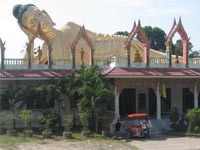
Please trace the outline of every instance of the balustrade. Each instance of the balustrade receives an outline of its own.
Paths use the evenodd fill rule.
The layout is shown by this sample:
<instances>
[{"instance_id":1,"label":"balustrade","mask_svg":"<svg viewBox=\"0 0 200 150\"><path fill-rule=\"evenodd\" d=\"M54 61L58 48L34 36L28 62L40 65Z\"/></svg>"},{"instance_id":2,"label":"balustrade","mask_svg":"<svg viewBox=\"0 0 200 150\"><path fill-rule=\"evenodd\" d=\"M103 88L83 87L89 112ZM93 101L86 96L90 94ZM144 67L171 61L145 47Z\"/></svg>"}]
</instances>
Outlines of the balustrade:
<instances>
[{"instance_id":1,"label":"balustrade","mask_svg":"<svg viewBox=\"0 0 200 150\"><path fill-rule=\"evenodd\" d=\"M4 59L4 65L27 65L27 59Z\"/></svg>"},{"instance_id":2,"label":"balustrade","mask_svg":"<svg viewBox=\"0 0 200 150\"><path fill-rule=\"evenodd\" d=\"M107 64L107 58L103 59L95 59L93 63L99 66L103 66L118 67L125 67L127 66L128 58L125 56L114 56L109 58L109 64ZM5 67L8 66L24 66L28 65L27 59L4 59L4 63ZM161 64L160 68L161 66L162 68L162 64L164 65L168 64L168 59L164 57L150 57L150 64L152 64L151 67L157 67L154 65L158 65ZM57 60L53 60L52 62L55 67L53 68L56 68L56 66L71 66L72 64L72 60L68 59L55 59ZM199 66L200 64L200 58L190 58L189 61L189 68L195 68ZM132 67L135 67L133 64ZM142 68L145 67L144 65ZM41 64L36 64L39 65ZM16 70L16 67L15 68Z\"/></svg>"},{"instance_id":3,"label":"balustrade","mask_svg":"<svg viewBox=\"0 0 200 150\"><path fill-rule=\"evenodd\" d=\"M168 63L168 59L163 57L150 57L150 64L167 64Z\"/></svg>"},{"instance_id":4,"label":"balustrade","mask_svg":"<svg viewBox=\"0 0 200 150\"><path fill-rule=\"evenodd\" d=\"M189 59L189 64L199 64L200 66L200 58L192 58L194 59Z\"/></svg>"},{"instance_id":5,"label":"balustrade","mask_svg":"<svg viewBox=\"0 0 200 150\"><path fill-rule=\"evenodd\" d=\"M57 59L52 61L53 65L71 65L72 64L72 60L68 59Z\"/></svg>"}]
</instances>

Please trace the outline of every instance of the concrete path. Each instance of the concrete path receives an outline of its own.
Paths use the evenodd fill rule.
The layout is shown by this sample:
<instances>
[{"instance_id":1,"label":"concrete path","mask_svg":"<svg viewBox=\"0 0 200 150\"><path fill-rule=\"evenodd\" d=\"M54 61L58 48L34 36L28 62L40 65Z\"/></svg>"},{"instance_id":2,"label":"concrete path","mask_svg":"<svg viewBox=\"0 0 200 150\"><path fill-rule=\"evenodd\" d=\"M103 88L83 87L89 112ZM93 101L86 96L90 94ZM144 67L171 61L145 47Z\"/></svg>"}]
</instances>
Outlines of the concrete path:
<instances>
[{"instance_id":1,"label":"concrete path","mask_svg":"<svg viewBox=\"0 0 200 150\"><path fill-rule=\"evenodd\" d=\"M190 137L186 137L162 135L154 135L150 138L145 138L147 139L139 138L134 138L129 141L130 143L130 144L134 145L140 149L138 150L200 150L200 138Z\"/></svg>"}]
</instances>

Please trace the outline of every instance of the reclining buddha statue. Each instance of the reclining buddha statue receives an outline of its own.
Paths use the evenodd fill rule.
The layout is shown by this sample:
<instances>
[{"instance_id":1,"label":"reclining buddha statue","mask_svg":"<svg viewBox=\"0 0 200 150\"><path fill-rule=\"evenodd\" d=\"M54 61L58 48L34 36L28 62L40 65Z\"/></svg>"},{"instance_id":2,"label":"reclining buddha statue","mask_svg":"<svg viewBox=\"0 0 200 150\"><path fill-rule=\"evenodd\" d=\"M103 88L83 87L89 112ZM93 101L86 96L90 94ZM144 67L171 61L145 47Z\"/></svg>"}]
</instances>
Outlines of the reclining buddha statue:
<instances>
[{"instance_id":1,"label":"reclining buddha statue","mask_svg":"<svg viewBox=\"0 0 200 150\"><path fill-rule=\"evenodd\" d=\"M36 31L39 23L41 28L41 29L50 43L52 47L52 52L51 54L52 60L61 59L71 59L72 56L70 48L72 43L80 30L80 26L72 22L67 23L59 29L54 26L55 24L49 15L45 10L41 10L33 4L28 4L24 5L16 4L13 9L13 15L17 20L18 24L21 29L28 37L29 40ZM86 32L93 45L95 50L94 55L94 59L101 59L114 56L125 56L126 54L124 47L125 36L110 35L98 34L85 29ZM86 42L81 38L79 42L77 43L76 48L76 63L81 65L81 56L80 52L82 48L84 51L84 63L88 65L89 59L89 48ZM133 59L136 49L140 49L139 50L142 56L143 52L143 45L139 41L134 39L131 43L131 53ZM47 60L47 44L44 42L42 46L41 45L42 54L40 63L45 63ZM37 35L37 39L38 38L44 41L41 36ZM32 63L38 63L33 58ZM35 47L33 46L32 50Z\"/></svg>"}]
</instances>

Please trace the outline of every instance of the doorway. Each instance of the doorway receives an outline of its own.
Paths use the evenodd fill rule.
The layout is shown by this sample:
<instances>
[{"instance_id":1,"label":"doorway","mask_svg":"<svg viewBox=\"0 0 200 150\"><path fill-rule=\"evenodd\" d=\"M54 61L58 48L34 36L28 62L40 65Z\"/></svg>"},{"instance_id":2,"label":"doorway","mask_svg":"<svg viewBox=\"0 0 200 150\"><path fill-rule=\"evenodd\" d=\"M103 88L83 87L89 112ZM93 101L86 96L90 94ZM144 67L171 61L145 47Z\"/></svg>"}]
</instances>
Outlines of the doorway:
<instances>
[{"instance_id":1,"label":"doorway","mask_svg":"<svg viewBox=\"0 0 200 150\"><path fill-rule=\"evenodd\" d=\"M129 114L134 113L136 113L136 90L133 88L126 88L125 90L124 88L120 95L119 100L119 107L120 115L123 119L124 118Z\"/></svg>"},{"instance_id":2,"label":"doorway","mask_svg":"<svg viewBox=\"0 0 200 150\"><path fill-rule=\"evenodd\" d=\"M152 116L156 116L157 108L157 98L155 93L153 89L151 88L149 88L148 91L149 107L149 115Z\"/></svg>"},{"instance_id":3,"label":"doorway","mask_svg":"<svg viewBox=\"0 0 200 150\"><path fill-rule=\"evenodd\" d=\"M182 90L183 94L182 92L183 96L183 111L184 113L188 110L186 109L190 109L194 108L194 96L192 92L191 92L189 88L183 88L183 92Z\"/></svg>"},{"instance_id":4,"label":"doorway","mask_svg":"<svg viewBox=\"0 0 200 150\"><path fill-rule=\"evenodd\" d=\"M138 95L138 100L139 104L138 108L139 106L139 112L142 113L147 113L146 104L146 94L145 93L141 93Z\"/></svg>"}]
</instances>

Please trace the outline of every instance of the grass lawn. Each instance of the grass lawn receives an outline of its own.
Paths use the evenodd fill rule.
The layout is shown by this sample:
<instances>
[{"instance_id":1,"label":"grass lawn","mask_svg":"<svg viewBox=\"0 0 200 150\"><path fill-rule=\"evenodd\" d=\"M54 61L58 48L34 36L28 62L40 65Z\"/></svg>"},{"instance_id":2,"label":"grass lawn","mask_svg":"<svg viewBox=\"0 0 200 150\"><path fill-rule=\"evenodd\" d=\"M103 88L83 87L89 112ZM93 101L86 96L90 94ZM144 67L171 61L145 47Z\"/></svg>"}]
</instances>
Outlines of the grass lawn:
<instances>
[{"instance_id":1,"label":"grass lawn","mask_svg":"<svg viewBox=\"0 0 200 150\"><path fill-rule=\"evenodd\" d=\"M5 135L0 135L0 149L11 150L15 150L18 144L26 142L29 142L39 140L39 138L34 136L33 138L24 138L22 134L18 134L16 137L12 136L14 137Z\"/></svg>"},{"instance_id":2,"label":"grass lawn","mask_svg":"<svg viewBox=\"0 0 200 150\"><path fill-rule=\"evenodd\" d=\"M36 143L42 142L46 139L43 139L41 134L33 134L35 135L31 138L25 138L22 133L18 133L16 137L13 137L5 135L0 135L0 150L16 150L17 146L20 144L22 144L27 142ZM98 145L112 145L116 147L127 147L127 148L132 150L136 150L136 147L127 143L126 141L121 138L111 137L110 138L104 137L98 134L92 134L90 138L88 138L93 144ZM54 133L51 140L55 141L61 141L74 143L83 141L83 144L85 139L84 138L80 132L73 132L73 138L71 139L63 139L62 134L60 133Z\"/></svg>"}]
</instances>

